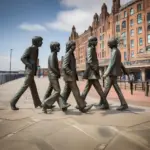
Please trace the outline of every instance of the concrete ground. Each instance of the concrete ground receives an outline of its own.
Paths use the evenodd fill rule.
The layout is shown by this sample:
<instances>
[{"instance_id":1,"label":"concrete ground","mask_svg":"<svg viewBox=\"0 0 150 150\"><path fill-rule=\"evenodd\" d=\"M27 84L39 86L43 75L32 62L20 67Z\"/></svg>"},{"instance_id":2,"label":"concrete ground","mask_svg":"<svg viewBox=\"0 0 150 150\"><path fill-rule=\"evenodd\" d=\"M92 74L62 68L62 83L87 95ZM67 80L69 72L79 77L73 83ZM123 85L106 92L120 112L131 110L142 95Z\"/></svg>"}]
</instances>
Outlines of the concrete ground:
<instances>
[{"instance_id":1,"label":"concrete ground","mask_svg":"<svg viewBox=\"0 0 150 150\"><path fill-rule=\"evenodd\" d=\"M138 96L131 96L129 91L123 91L124 95L128 102L129 106L129 110L124 112L119 112L115 110L119 103L117 96L112 88L111 92L108 97L108 99L110 106L110 110L106 111L97 110L93 107L91 111L87 114L83 114L74 108L76 104L73 95L70 96L68 102L72 104L68 111L65 113L59 110L58 106L52 111L47 114L42 113L41 109L34 109L31 95L29 89L26 91L19 101L17 105L20 109L19 111L14 111L10 110L9 106L9 102L11 98L18 90L23 83L24 79L23 78L5 84L0 86L0 150L69 150L150 150L150 106L150 97L145 97L143 92L143 94L138 92ZM47 88L48 84L48 78L36 78L36 81L40 97L42 99ZM98 102L99 98L97 94L93 88L92 88L86 100L89 104ZM85 85L84 81L78 82L81 93ZM64 83L63 80L59 81L63 90Z\"/></svg>"}]
</instances>

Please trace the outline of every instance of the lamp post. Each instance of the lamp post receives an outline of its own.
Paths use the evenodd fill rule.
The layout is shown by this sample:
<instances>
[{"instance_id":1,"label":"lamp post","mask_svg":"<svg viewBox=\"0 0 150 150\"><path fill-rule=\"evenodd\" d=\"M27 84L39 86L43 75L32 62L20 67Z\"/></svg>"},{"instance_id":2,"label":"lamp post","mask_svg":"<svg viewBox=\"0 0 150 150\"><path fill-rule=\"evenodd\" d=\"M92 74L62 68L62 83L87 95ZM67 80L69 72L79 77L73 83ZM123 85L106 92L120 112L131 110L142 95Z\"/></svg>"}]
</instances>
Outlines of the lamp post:
<instances>
[{"instance_id":1,"label":"lamp post","mask_svg":"<svg viewBox=\"0 0 150 150\"><path fill-rule=\"evenodd\" d=\"M11 64L12 54L12 50L14 49L10 49L10 74L11 72Z\"/></svg>"}]
</instances>

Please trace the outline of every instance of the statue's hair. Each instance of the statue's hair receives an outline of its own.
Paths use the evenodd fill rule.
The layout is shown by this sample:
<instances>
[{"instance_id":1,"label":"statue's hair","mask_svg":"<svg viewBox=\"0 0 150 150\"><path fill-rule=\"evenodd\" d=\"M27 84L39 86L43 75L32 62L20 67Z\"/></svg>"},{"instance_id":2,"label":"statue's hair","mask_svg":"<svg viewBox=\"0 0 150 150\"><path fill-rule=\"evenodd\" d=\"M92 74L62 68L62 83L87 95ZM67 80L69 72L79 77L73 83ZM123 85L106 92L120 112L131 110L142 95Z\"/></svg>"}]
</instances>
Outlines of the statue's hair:
<instances>
[{"instance_id":1,"label":"statue's hair","mask_svg":"<svg viewBox=\"0 0 150 150\"><path fill-rule=\"evenodd\" d=\"M88 39L89 42L96 41L97 41L97 37L93 36L90 36Z\"/></svg>"},{"instance_id":2,"label":"statue's hair","mask_svg":"<svg viewBox=\"0 0 150 150\"><path fill-rule=\"evenodd\" d=\"M42 41L44 39L40 36L34 36L32 39L32 43L33 45L37 45L39 41Z\"/></svg>"},{"instance_id":3,"label":"statue's hair","mask_svg":"<svg viewBox=\"0 0 150 150\"><path fill-rule=\"evenodd\" d=\"M70 49L72 45L76 45L76 42L74 41L70 41L66 43L66 52L70 50L68 49Z\"/></svg>"},{"instance_id":4,"label":"statue's hair","mask_svg":"<svg viewBox=\"0 0 150 150\"><path fill-rule=\"evenodd\" d=\"M60 46L60 43L58 42L52 42L51 41L50 46L51 51L55 51L55 47L58 46Z\"/></svg>"},{"instance_id":5,"label":"statue's hair","mask_svg":"<svg viewBox=\"0 0 150 150\"><path fill-rule=\"evenodd\" d=\"M91 46L93 41L95 41L93 42L97 41L97 37L93 36L90 36L88 39L88 46Z\"/></svg>"},{"instance_id":6,"label":"statue's hair","mask_svg":"<svg viewBox=\"0 0 150 150\"><path fill-rule=\"evenodd\" d=\"M112 38L108 40L108 44L112 46L113 47L117 47L118 43L119 43L118 38L114 37L112 37Z\"/></svg>"}]
</instances>

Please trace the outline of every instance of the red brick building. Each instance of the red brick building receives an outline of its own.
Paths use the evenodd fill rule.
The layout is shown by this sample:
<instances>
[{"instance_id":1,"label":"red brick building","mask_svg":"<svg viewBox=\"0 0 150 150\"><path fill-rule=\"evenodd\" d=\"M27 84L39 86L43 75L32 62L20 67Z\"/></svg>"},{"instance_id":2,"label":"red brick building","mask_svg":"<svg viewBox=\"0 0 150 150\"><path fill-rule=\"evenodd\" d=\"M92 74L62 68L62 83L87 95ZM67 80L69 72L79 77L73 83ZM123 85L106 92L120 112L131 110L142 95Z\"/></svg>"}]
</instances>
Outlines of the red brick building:
<instances>
[{"instance_id":1,"label":"red brick building","mask_svg":"<svg viewBox=\"0 0 150 150\"><path fill-rule=\"evenodd\" d=\"M122 61L129 70L135 74L137 79L145 80L146 79L150 79L150 0L133 0L126 4L122 6L120 4L120 0L113 0L113 4L111 13L107 12L107 7L105 3L102 6L100 14L95 13L93 17L93 21L87 30L85 30L83 34L79 35L78 34L75 27L73 26L71 34L68 40L75 40L77 45L75 53L76 58L77 62L77 69L80 74L85 70L85 64L87 45L88 38L92 35L97 36L98 40L97 49L97 55L99 60L99 64L102 74L107 67L109 61L110 55L110 50L107 45L108 39L114 36L118 37L120 40L119 48L121 52L122 56Z\"/></svg>"}]
</instances>

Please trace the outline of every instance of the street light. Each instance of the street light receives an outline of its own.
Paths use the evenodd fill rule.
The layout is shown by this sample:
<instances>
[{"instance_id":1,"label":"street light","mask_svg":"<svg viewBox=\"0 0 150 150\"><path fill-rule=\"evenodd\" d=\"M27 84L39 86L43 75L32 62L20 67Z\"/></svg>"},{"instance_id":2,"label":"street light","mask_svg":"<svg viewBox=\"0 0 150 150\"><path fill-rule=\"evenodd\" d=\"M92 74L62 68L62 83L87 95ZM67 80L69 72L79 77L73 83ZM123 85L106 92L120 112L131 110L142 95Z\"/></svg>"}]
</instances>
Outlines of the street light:
<instances>
[{"instance_id":1,"label":"street light","mask_svg":"<svg viewBox=\"0 0 150 150\"><path fill-rule=\"evenodd\" d=\"M11 72L11 64L12 54L12 50L14 49L10 49L10 74Z\"/></svg>"}]
</instances>

